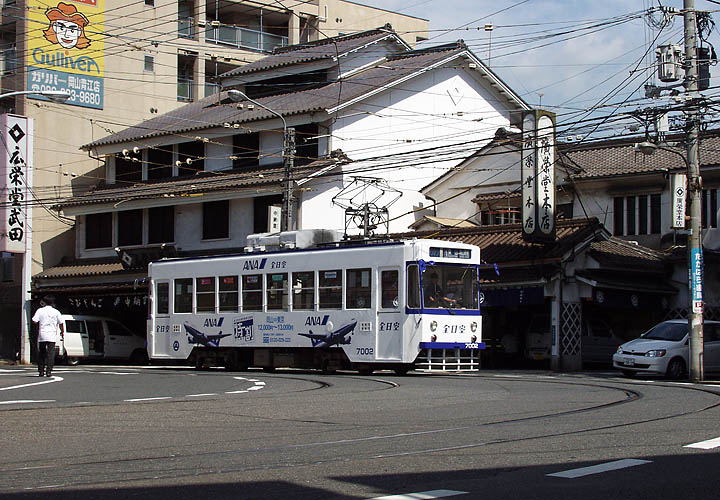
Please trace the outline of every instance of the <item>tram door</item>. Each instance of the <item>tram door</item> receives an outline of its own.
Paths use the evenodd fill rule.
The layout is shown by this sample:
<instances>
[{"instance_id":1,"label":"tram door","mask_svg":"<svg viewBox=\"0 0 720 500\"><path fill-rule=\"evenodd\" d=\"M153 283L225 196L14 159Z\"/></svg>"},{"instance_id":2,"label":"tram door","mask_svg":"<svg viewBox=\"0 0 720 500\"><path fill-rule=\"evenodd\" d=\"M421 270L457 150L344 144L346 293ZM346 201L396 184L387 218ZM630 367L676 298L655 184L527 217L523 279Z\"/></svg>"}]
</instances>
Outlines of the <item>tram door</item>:
<instances>
[{"instance_id":1,"label":"tram door","mask_svg":"<svg viewBox=\"0 0 720 500\"><path fill-rule=\"evenodd\" d=\"M393 360L399 360L402 356L402 344L403 326L401 309L399 280L400 274L398 268L379 268L380 302L378 310L376 344L376 359Z\"/></svg>"}]
</instances>

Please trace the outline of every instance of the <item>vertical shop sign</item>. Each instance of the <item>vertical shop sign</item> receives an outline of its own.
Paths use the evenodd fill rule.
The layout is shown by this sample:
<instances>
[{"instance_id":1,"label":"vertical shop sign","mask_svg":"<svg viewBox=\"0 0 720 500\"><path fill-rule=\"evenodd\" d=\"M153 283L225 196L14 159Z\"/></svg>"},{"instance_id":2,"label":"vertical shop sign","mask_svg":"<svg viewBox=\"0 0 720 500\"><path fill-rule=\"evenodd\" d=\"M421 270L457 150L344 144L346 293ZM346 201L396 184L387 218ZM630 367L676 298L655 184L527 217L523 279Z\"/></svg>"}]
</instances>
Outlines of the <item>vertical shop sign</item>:
<instances>
[{"instance_id":1,"label":"vertical shop sign","mask_svg":"<svg viewBox=\"0 0 720 500\"><path fill-rule=\"evenodd\" d=\"M65 91L71 96L65 103L78 106L99 109L103 109L104 89L104 0L71 0L67 2L50 3L37 0L28 0L28 28L26 64L27 70L26 89L37 92L52 90ZM48 98L38 95L29 95L31 99L48 100Z\"/></svg>"},{"instance_id":2,"label":"vertical shop sign","mask_svg":"<svg viewBox=\"0 0 720 500\"><path fill-rule=\"evenodd\" d=\"M28 162L32 157L32 148L31 133L32 121L25 117L17 115L3 114L0 118L0 126L3 136L3 147L0 156L0 167L2 199L0 203L0 251L16 253L24 253L26 249L26 240L30 222L28 215L29 192L28 187L32 181Z\"/></svg>"},{"instance_id":3,"label":"vertical shop sign","mask_svg":"<svg viewBox=\"0 0 720 500\"><path fill-rule=\"evenodd\" d=\"M687 174L678 174L671 175L672 208L672 223L671 227L674 229L684 229L685 227L687 192Z\"/></svg>"},{"instance_id":4,"label":"vertical shop sign","mask_svg":"<svg viewBox=\"0 0 720 500\"><path fill-rule=\"evenodd\" d=\"M531 236L535 232L536 214L536 191L535 187L536 181L536 123L534 114L528 113L523 120L521 159L522 201L522 207L521 211L523 224L523 237Z\"/></svg>"},{"instance_id":5,"label":"vertical shop sign","mask_svg":"<svg viewBox=\"0 0 720 500\"><path fill-rule=\"evenodd\" d=\"M555 144L555 115L545 111L535 110L526 113L523 119L522 139L523 138L521 174L523 204L522 208L523 226L523 240L530 242L546 242L555 240L556 228L556 208L555 163L556 159Z\"/></svg>"}]
</instances>

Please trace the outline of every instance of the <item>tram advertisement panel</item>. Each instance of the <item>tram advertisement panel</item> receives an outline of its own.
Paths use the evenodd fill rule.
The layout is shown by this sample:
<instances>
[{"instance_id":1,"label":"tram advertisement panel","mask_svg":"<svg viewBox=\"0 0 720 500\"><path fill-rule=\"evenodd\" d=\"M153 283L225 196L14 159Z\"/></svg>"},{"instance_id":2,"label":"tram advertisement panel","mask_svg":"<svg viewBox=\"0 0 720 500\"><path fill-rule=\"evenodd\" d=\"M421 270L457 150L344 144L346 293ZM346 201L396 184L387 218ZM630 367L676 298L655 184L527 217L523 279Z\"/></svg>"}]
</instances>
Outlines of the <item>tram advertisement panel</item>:
<instances>
[{"instance_id":1,"label":"tram advertisement panel","mask_svg":"<svg viewBox=\"0 0 720 500\"><path fill-rule=\"evenodd\" d=\"M174 355L187 356L195 345L211 348L230 347L302 347L323 348L344 347L349 358L364 359L375 357L375 346L374 325L369 312L357 311L357 315L340 312L335 314L295 313L266 314L262 313L200 318L195 316L180 323L162 324L159 320L155 326L155 335L159 336L166 335ZM397 322L383 322L380 326L386 335L394 331L399 335L401 323Z\"/></svg>"}]
</instances>

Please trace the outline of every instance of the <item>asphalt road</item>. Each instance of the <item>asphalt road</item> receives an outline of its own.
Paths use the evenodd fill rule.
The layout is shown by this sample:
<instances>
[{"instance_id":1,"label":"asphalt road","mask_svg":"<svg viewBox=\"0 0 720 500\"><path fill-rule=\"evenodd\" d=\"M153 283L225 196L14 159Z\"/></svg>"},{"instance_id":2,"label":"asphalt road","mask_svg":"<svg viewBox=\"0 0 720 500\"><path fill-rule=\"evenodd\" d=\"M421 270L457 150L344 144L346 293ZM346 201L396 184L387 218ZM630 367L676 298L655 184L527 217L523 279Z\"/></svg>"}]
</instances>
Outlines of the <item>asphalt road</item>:
<instances>
[{"instance_id":1,"label":"asphalt road","mask_svg":"<svg viewBox=\"0 0 720 500\"><path fill-rule=\"evenodd\" d=\"M182 368L81 366L56 369L53 379L39 378L33 368L9 367L0 371L0 498L115 499L275 498L302 499L598 499L626 498L639 499L713 498L720 495L720 424L720 385L697 386L659 381L633 381L607 374L555 375L539 373L482 372L472 375L411 374L405 378L382 372L366 377L353 374L330 375L296 371L260 372L194 371Z\"/></svg>"}]
</instances>

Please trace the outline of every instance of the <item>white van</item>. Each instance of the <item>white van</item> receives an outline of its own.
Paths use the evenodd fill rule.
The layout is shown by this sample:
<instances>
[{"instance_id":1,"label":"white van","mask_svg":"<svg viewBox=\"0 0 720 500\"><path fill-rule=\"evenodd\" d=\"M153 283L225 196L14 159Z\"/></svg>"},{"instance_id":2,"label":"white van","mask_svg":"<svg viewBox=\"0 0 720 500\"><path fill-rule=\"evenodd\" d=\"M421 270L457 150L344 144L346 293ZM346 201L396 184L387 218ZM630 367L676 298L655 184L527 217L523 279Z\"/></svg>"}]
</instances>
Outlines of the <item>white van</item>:
<instances>
[{"instance_id":1,"label":"white van","mask_svg":"<svg viewBox=\"0 0 720 500\"><path fill-rule=\"evenodd\" d=\"M80 359L116 359L127 360L134 364L144 364L148 363L148 357L144 332L142 336L134 333L116 320L98 316L63 314L62 319L64 327L64 339L59 342L56 347L56 355L71 365L77 364Z\"/></svg>"},{"instance_id":2,"label":"white van","mask_svg":"<svg viewBox=\"0 0 720 500\"><path fill-rule=\"evenodd\" d=\"M593 318L588 318L583 321L581 333L581 359L584 364L610 364L612 356L623 341L615 335L611 327L604 320ZM526 359L539 361L551 359L552 338L550 314L538 314L533 316L525 336L525 344L524 355Z\"/></svg>"}]
</instances>

